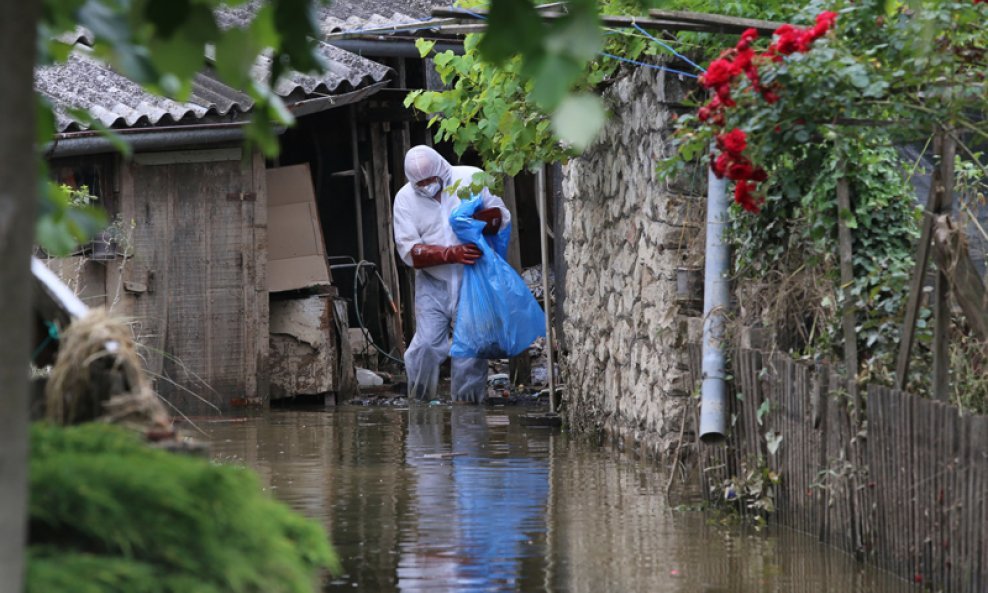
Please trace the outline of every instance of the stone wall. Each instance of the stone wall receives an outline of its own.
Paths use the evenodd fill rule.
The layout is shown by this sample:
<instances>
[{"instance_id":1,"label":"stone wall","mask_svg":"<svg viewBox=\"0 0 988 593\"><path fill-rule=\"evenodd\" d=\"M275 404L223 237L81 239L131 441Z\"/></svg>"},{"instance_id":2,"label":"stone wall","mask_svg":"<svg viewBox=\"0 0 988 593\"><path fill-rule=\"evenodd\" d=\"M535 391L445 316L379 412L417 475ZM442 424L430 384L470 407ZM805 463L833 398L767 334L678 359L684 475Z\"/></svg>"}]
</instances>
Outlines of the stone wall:
<instances>
[{"instance_id":1,"label":"stone wall","mask_svg":"<svg viewBox=\"0 0 988 593\"><path fill-rule=\"evenodd\" d=\"M698 326L700 318L687 319L682 301L677 299L677 267L702 266L703 231L702 224L705 180L694 173L671 184L657 179L656 164L668 153L674 109L689 87L673 75L638 67L626 73L605 94L612 116L600 138L588 152L564 167L562 208L556 221L562 226L564 283L562 371L567 388L567 417L572 426L581 431L603 431L613 438L633 441L652 453L665 454L678 443L686 406L692 401L686 389L685 345L690 331Z\"/></svg>"}]
</instances>

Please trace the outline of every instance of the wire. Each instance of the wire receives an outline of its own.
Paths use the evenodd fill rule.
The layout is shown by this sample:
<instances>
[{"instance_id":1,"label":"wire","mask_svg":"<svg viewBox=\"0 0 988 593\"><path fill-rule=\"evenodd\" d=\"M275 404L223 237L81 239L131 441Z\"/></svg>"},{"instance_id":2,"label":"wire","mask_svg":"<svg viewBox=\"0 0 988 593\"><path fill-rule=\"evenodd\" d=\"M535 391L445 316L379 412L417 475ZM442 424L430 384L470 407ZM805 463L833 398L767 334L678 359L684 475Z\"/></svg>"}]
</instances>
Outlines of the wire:
<instances>
[{"instance_id":1,"label":"wire","mask_svg":"<svg viewBox=\"0 0 988 593\"><path fill-rule=\"evenodd\" d=\"M669 51L675 56L685 61L702 72L707 72L704 68L678 52L678 51L669 45L658 39L639 26L636 22L632 22L632 26L648 38Z\"/></svg>"},{"instance_id":2,"label":"wire","mask_svg":"<svg viewBox=\"0 0 988 593\"><path fill-rule=\"evenodd\" d=\"M375 267L375 263L364 260L357 262L354 275L353 288L354 309L358 323L366 338L377 351L389 359L403 366L404 366L404 361L393 356L388 352L385 351L374 342L363 322L358 299L358 281L361 269L364 265ZM384 287L383 280L378 272L377 276Z\"/></svg>"},{"instance_id":3,"label":"wire","mask_svg":"<svg viewBox=\"0 0 988 593\"><path fill-rule=\"evenodd\" d=\"M32 354L31 359L32 362L42 353L49 343L59 340L59 334L57 326L53 322L45 320L45 324L47 325L48 331L45 338L36 348Z\"/></svg>"},{"instance_id":4,"label":"wire","mask_svg":"<svg viewBox=\"0 0 988 593\"><path fill-rule=\"evenodd\" d=\"M666 67L646 63L619 56L605 52L599 52L603 55L609 58L624 62L630 63L639 66L657 70L670 72L691 78L699 78L697 75Z\"/></svg>"}]
</instances>

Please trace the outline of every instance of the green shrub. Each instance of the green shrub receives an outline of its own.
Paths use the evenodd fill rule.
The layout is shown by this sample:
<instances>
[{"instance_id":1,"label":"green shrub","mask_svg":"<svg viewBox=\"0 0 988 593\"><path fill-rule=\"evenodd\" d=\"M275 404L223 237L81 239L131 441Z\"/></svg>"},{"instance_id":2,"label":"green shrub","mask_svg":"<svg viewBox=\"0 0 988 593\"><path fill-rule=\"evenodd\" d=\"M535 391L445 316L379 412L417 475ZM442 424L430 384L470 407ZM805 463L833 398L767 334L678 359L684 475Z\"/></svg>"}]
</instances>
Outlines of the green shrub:
<instances>
[{"instance_id":1,"label":"green shrub","mask_svg":"<svg viewBox=\"0 0 988 593\"><path fill-rule=\"evenodd\" d=\"M30 531L28 593L84 592L169 593L309 592L314 590L319 568L339 569L324 529L264 494L254 474L247 470L153 449L143 444L137 436L120 428L98 423L66 428L38 424L32 428Z\"/></svg>"}]
</instances>

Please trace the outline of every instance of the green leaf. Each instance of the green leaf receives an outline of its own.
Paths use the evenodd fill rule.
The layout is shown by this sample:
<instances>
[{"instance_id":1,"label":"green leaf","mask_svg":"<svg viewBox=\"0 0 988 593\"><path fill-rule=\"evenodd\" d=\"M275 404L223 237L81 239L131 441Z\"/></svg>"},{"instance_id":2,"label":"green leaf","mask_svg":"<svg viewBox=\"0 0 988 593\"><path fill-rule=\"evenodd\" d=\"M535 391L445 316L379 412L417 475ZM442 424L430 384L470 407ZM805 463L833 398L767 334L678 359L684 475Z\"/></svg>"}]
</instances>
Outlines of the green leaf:
<instances>
[{"instance_id":1,"label":"green leaf","mask_svg":"<svg viewBox=\"0 0 988 593\"><path fill-rule=\"evenodd\" d=\"M173 36L187 20L187 16L192 8L189 0L148 0L144 10L144 16L147 21L154 25L157 34L165 38Z\"/></svg>"},{"instance_id":2,"label":"green leaf","mask_svg":"<svg viewBox=\"0 0 988 593\"><path fill-rule=\"evenodd\" d=\"M500 65L514 55L520 53L530 59L540 55L544 50L542 45L544 34L541 18L529 0L492 0L488 21L488 27L478 47L481 54L486 60L496 65Z\"/></svg>"},{"instance_id":3,"label":"green leaf","mask_svg":"<svg viewBox=\"0 0 988 593\"><path fill-rule=\"evenodd\" d=\"M580 75L582 71L581 65L569 57L552 54L549 54L542 58L534 76L535 84L532 93L532 97L536 104L548 111L554 109L566 97L571 85Z\"/></svg>"},{"instance_id":4,"label":"green leaf","mask_svg":"<svg viewBox=\"0 0 988 593\"><path fill-rule=\"evenodd\" d=\"M215 63L217 72L223 81L234 88L241 89L248 85L250 78L250 70L261 50L255 43L254 38L250 31L236 28L231 28L223 33L216 45L215 52Z\"/></svg>"},{"instance_id":5,"label":"green leaf","mask_svg":"<svg viewBox=\"0 0 988 593\"><path fill-rule=\"evenodd\" d=\"M564 18L556 22L545 39L544 47L548 53L569 56L581 63L591 60L602 50L603 42L599 21L595 12L586 7L572 12Z\"/></svg>"},{"instance_id":6,"label":"green leaf","mask_svg":"<svg viewBox=\"0 0 988 593\"><path fill-rule=\"evenodd\" d=\"M38 145L42 146L52 141L57 130L55 116L51 106L47 99L40 94L36 94L37 103L36 120L36 138Z\"/></svg>"},{"instance_id":7,"label":"green leaf","mask_svg":"<svg viewBox=\"0 0 988 593\"><path fill-rule=\"evenodd\" d=\"M425 58L432 50L435 45L436 41L426 40L421 38L417 38L415 42L416 47L419 51L421 58Z\"/></svg>"},{"instance_id":8,"label":"green leaf","mask_svg":"<svg viewBox=\"0 0 988 593\"><path fill-rule=\"evenodd\" d=\"M585 150L597 135L605 121L605 114L603 102L599 97L591 94L581 94L568 96L560 105L552 115L552 123L554 131L559 138L572 145L579 151Z\"/></svg>"},{"instance_id":9,"label":"green leaf","mask_svg":"<svg viewBox=\"0 0 988 593\"><path fill-rule=\"evenodd\" d=\"M316 21L314 9L309 0L273 0L273 21L276 29L281 35L280 51L287 57L287 66L303 73L321 72L325 70L325 65L316 50L316 40L321 37ZM277 83L273 77L272 84Z\"/></svg>"},{"instance_id":10,"label":"green leaf","mask_svg":"<svg viewBox=\"0 0 988 593\"><path fill-rule=\"evenodd\" d=\"M764 416L770 411L771 407L771 401L766 398L759 407L756 412L756 420L759 425L762 425Z\"/></svg>"},{"instance_id":11,"label":"green leaf","mask_svg":"<svg viewBox=\"0 0 988 593\"><path fill-rule=\"evenodd\" d=\"M765 437L767 442L767 449L770 454L775 455L779 448L781 444L783 439L783 435L778 432L770 432L765 433Z\"/></svg>"},{"instance_id":12,"label":"green leaf","mask_svg":"<svg viewBox=\"0 0 988 593\"><path fill-rule=\"evenodd\" d=\"M74 108L67 110L67 115L90 128L97 130L102 138L110 142L116 151L126 158L130 157L132 153L131 145L130 147L117 132L103 124L100 120L94 117L87 110Z\"/></svg>"}]
</instances>

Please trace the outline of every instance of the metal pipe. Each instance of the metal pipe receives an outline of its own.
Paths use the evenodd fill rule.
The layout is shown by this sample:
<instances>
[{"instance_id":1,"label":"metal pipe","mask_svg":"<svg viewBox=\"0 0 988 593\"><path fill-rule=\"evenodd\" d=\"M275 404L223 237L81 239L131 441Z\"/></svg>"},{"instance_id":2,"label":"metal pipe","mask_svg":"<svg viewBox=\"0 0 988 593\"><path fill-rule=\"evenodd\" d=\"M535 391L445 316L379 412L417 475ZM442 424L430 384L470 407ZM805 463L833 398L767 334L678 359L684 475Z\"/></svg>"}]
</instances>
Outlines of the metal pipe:
<instances>
[{"instance_id":1,"label":"metal pipe","mask_svg":"<svg viewBox=\"0 0 988 593\"><path fill-rule=\"evenodd\" d=\"M549 276L548 227L544 167L536 173L535 186L539 206L540 228L540 237L542 268L542 279L546 336L547 369L550 409L550 413L556 414L553 346L550 299Z\"/></svg>"},{"instance_id":2,"label":"metal pipe","mask_svg":"<svg viewBox=\"0 0 988 593\"><path fill-rule=\"evenodd\" d=\"M378 40L358 39L332 39L325 42L341 49L364 56L375 57L399 57L421 59L421 54L413 41ZM449 50L458 55L462 55L464 51L462 43L458 43L439 41L435 45L432 51L437 53Z\"/></svg>"},{"instance_id":3,"label":"metal pipe","mask_svg":"<svg viewBox=\"0 0 988 593\"><path fill-rule=\"evenodd\" d=\"M141 151L162 150L210 144L233 142L242 142L245 137L243 126L237 126L232 128L211 128L180 130L173 130L161 132L152 131L137 133L120 134L119 138L136 152ZM45 152L48 158L54 158L117 152L117 146L106 137L95 135L59 138L48 145Z\"/></svg>"},{"instance_id":4,"label":"metal pipe","mask_svg":"<svg viewBox=\"0 0 988 593\"><path fill-rule=\"evenodd\" d=\"M708 193L706 230L702 357L702 382L701 393L700 440L706 443L716 443L726 439L726 420L727 404L725 367L724 318L729 302L729 282L727 276L730 255L728 247L723 237L728 215L728 201L726 193L726 181L718 178L708 166Z\"/></svg>"}]
</instances>

